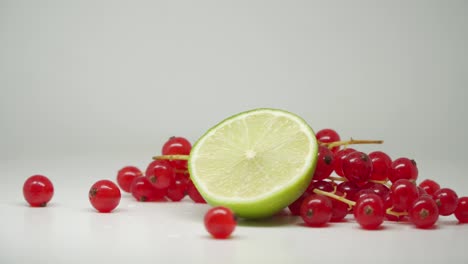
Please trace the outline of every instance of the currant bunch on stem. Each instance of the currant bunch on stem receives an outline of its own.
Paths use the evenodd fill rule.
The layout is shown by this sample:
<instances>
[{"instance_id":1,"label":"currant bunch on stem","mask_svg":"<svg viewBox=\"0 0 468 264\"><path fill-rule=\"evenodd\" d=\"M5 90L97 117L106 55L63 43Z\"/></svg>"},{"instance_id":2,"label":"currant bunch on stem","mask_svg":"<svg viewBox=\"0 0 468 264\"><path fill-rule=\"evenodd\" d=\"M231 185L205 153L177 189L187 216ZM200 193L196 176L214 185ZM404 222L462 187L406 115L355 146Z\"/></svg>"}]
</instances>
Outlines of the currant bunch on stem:
<instances>
[{"instance_id":1,"label":"currant bunch on stem","mask_svg":"<svg viewBox=\"0 0 468 264\"><path fill-rule=\"evenodd\" d=\"M416 160L406 157L399 157L393 160L387 153L379 150L368 153L360 151L353 145L366 144L382 144L382 140L343 140L335 130L328 128L315 133L319 143L316 168L311 182L304 193L295 201L288 206L291 213L302 218L306 226L315 227L325 227L327 223L344 221L348 215L352 215L357 223L364 229L379 229L386 221L408 221L418 228L425 229L434 227L440 216L455 215L461 224L468 222L468 197L459 197L451 188L442 188L437 182L427 179L417 184L419 173ZM136 167L128 166L121 169L117 177L119 185L123 191L130 191L137 201L156 201L163 200L180 201L186 196L196 203L206 203L191 180L187 167L187 162L191 149L190 141L182 137L171 137L163 145L161 155L153 157L143 174ZM214 208L206 213L205 224L208 232L215 238L227 238L234 229L236 222L232 212L227 208Z\"/></svg>"},{"instance_id":2,"label":"currant bunch on stem","mask_svg":"<svg viewBox=\"0 0 468 264\"><path fill-rule=\"evenodd\" d=\"M427 179L417 184L419 173L416 160L406 157L399 157L393 160L389 155L382 151L374 151L366 154L348 145L367 144L382 144L381 140L354 140L342 141L338 133L334 129L326 128L316 133L319 144L317 165L312 181L305 192L288 207L292 214L301 216L307 226L322 226L331 221L342 221L348 213L353 215L357 223L364 229L379 229L385 221L410 221L415 227L423 229L434 228L440 216L454 215L460 223L468 223L468 197L459 197L454 190L449 188L443 188L435 181Z\"/></svg>"}]
</instances>

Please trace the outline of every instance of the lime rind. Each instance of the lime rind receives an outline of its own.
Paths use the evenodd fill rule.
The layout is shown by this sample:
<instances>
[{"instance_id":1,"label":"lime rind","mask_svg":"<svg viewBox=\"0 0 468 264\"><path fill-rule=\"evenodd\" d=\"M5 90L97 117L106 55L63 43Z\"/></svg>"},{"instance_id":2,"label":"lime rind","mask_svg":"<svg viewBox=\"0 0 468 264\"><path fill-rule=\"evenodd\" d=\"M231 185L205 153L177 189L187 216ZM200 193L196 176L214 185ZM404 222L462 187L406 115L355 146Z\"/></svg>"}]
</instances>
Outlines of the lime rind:
<instances>
[{"instance_id":1,"label":"lime rind","mask_svg":"<svg viewBox=\"0 0 468 264\"><path fill-rule=\"evenodd\" d=\"M231 208L238 216L246 218L261 218L268 217L286 207L300 196L304 192L311 180L316 165L318 146L313 129L300 117L290 112L278 109L266 108L260 108L243 112L225 119L206 132L193 146L188 163L191 177L193 182L200 193L210 205L216 206L221 205ZM247 142L253 138L263 142L251 154L245 147L247 145L254 145L256 142ZM270 128L264 128L263 118L272 118L273 122L279 122L279 125L272 124ZM268 173L275 174L275 184L268 186ZM266 172L262 174L261 165L267 165ZM307 149L307 153L296 153L296 150L303 150ZM298 133L290 135L289 127ZM257 162L263 156L268 162ZM253 117L252 122L248 124L248 117ZM245 122L245 126L240 126L238 122ZM251 161L247 161L250 154L253 155ZM299 144L310 144L305 148ZM262 190L262 182L267 186ZM283 140L280 142L274 142L279 138ZM246 177L245 181L239 174ZM265 134L254 135L258 132ZM204 173L211 176L206 178ZM258 157L253 157L258 153L260 153ZM232 173L236 177L229 177ZM203 151L208 148L210 152ZM240 156L238 152L244 152ZM256 128L257 122L260 127Z\"/></svg>"}]
</instances>

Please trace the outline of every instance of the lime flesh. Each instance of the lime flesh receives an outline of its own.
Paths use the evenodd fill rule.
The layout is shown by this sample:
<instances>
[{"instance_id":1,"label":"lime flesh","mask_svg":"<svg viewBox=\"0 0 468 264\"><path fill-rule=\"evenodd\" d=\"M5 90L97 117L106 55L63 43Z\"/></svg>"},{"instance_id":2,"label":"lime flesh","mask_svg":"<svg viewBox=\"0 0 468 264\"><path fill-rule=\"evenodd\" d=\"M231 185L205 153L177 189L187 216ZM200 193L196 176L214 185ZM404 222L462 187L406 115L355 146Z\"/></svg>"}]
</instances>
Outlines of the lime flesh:
<instances>
[{"instance_id":1,"label":"lime flesh","mask_svg":"<svg viewBox=\"0 0 468 264\"><path fill-rule=\"evenodd\" d=\"M212 128L199 139L192 148L188 164L191 178L200 193L211 206L226 206L233 210L237 216L245 218L263 218L271 216L286 207L300 196L304 192L311 180L316 165L318 146L314 131L303 119L292 113L278 109L268 109L262 108L240 113L224 120Z\"/></svg>"}]
</instances>

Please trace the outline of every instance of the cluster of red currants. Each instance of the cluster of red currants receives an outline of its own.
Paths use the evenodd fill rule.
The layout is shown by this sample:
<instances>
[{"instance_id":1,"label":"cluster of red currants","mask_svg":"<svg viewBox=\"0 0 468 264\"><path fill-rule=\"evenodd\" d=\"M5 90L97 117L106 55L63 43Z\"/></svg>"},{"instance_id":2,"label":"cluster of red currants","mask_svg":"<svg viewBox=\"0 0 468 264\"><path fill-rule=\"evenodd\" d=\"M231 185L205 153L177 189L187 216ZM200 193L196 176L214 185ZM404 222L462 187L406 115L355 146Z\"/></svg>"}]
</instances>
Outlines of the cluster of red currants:
<instances>
[{"instance_id":1,"label":"cluster of red currants","mask_svg":"<svg viewBox=\"0 0 468 264\"><path fill-rule=\"evenodd\" d=\"M338 133L331 129L324 129L317 132L316 136L320 143L317 164L312 181L305 192L296 201L288 206L292 214L301 216L307 226L322 226L330 222L338 222L343 220L349 213L353 214L356 221L365 229L378 229L386 219L390 221L409 221L419 228L430 228L434 226L440 216L446 216L453 214L462 223L468 222L468 197L459 198L453 190L448 188L441 188L434 180L425 180L417 185L418 171L416 161L403 157L392 160L385 152L375 151L368 154L346 147L340 149L340 145L352 144L353 140L346 142L341 142ZM331 176L334 171L339 176Z\"/></svg>"},{"instance_id":2,"label":"cluster of red currants","mask_svg":"<svg viewBox=\"0 0 468 264\"><path fill-rule=\"evenodd\" d=\"M122 191L130 193L139 202L165 201L169 200L175 202L181 201L187 194L195 203L205 203L205 201L191 181L188 173L186 160L175 160L157 159L150 162L147 167L144 175L141 170L134 166L125 166L118 171L116 179L118 185L108 180L102 180L95 183L90 189L89 196L92 205L100 212L110 212L119 204L109 202L111 194L115 201L120 200L119 186ZM163 146L162 151L162 155L189 155L191 148L191 144L186 138L180 137L171 137ZM115 190L113 196L110 192L110 189Z\"/></svg>"}]
</instances>

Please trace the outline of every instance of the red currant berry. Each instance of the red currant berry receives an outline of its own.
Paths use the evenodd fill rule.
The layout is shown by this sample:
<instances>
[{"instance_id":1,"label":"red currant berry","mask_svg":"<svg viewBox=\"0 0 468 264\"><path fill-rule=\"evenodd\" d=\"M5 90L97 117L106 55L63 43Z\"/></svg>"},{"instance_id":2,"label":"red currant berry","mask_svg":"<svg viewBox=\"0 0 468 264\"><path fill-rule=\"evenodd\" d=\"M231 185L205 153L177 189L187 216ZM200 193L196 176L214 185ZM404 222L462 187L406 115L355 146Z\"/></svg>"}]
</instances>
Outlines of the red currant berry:
<instances>
[{"instance_id":1,"label":"red currant berry","mask_svg":"<svg viewBox=\"0 0 468 264\"><path fill-rule=\"evenodd\" d=\"M190 177L188 171L187 173L183 173L177 172L175 174L175 181L180 181L186 184L190 181Z\"/></svg>"},{"instance_id":2,"label":"red currant berry","mask_svg":"<svg viewBox=\"0 0 468 264\"><path fill-rule=\"evenodd\" d=\"M443 216L447 216L450 215L455 212L458 202L458 197L456 193L451 189L447 188L443 188L441 189L440 189L434 193L434 199L439 208L439 214Z\"/></svg>"},{"instance_id":3,"label":"red currant berry","mask_svg":"<svg viewBox=\"0 0 468 264\"><path fill-rule=\"evenodd\" d=\"M407 179L415 182L418 176L418 170L416 162L407 158L398 158L392 162L390 169L390 173L388 175L389 180L393 183L400 179Z\"/></svg>"},{"instance_id":4,"label":"red currant berry","mask_svg":"<svg viewBox=\"0 0 468 264\"><path fill-rule=\"evenodd\" d=\"M378 195L384 200L389 195L390 191L390 189L386 186L383 184L371 182L369 182L363 186L362 189L367 189L373 192Z\"/></svg>"},{"instance_id":5,"label":"red currant berry","mask_svg":"<svg viewBox=\"0 0 468 264\"><path fill-rule=\"evenodd\" d=\"M428 179L427 179L423 181L418 185L427 193L427 194L433 197L435 192L440 189L440 185L436 182L432 180Z\"/></svg>"},{"instance_id":6,"label":"red currant berry","mask_svg":"<svg viewBox=\"0 0 468 264\"><path fill-rule=\"evenodd\" d=\"M54 188L52 183L46 176L40 175L33 175L26 180L23 185L23 195L25 199L30 205L32 207L45 207L52 198L54 193Z\"/></svg>"},{"instance_id":7,"label":"red currant berry","mask_svg":"<svg viewBox=\"0 0 468 264\"><path fill-rule=\"evenodd\" d=\"M362 189L360 190L356 193L355 198L356 201L363 197L364 197L370 194L375 194L372 190L368 189Z\"/></svg>"},{"instance_id":8,"label":"red currant berry","mask_svg":"<svg viewBox=\"0 0 468 264\"><path fill-rule=\"evenodd\" d=\"M189 181L187 188L187 193L190 198L196 203L206 203L205 199L203 198L195 186L192 181Z\"/></svg>"},{"instance_id":9,"label":"red currant berry","mask_svg":"<svg viewBox=\"0 0 468 264\"><path fill-rule=\"evenodd\" d=\"M347 181L340 183L337 187L337 191L339 191L344 194L344 197L350 200L354 201L356 200L355 197L357 193L360 189L355 183Z\"/></svg>"},{"instance_id":10,"label":"red currant berry","mask_svg":"<svg viewBox=\"0 0 468 264\"><path fill-rule=\"evenodd\" d=\"M300 210L302 203L306 197L310 196L311 195L307 192L304 192L301 196L288 206L288 208L290 211L292 215L299 216L300 214Z\"/></svg>"},{"instance_id":11,"label":"red currant berry","mask_svg":"<svg viewBox=\"0 0 468 264\"><path fill-rule=\"evenodd\" d=\"M191 150L191 144L186 138L182 137L172 137L163 145L162 150L162 154L165 155L189 155ZM174 168L182 170L187 169L187 161L183 160L171 160L170 162L171 164Z\"/></svg>"},{"instance_id":12,"label":"red currant berry","mask_svg":"<svg viewBox=\"0 0 468 264\"><path fill-rule=\"evenodd\" d=\"M306 225L311 226L321 226L327 223L331 220L332 212L332 203L329 198L321 195L313 194L304 199L301 206L300 211L301 218L302 218Z\"/></svg>"},{"instance_id":13,"label":"red currant berry","mask_svg":"<svg viewBox=\"0 0 468 264\"><path fill-rule=\"evenodd\" d=\"M333 142L340 141L340 137L338 133L335 130L327 128L321 130L316 133L316 137L319 142L324 143L329 143ZM335 153L339 150L340 147L337 146L332 148L331 151Z\"/></svg>"},{"instance_id":14,"label":"red currant berry","mask_svg":"<svg viewBox=\"0 0 468 264\"><path fill-rule=\"evenodd\" d=\"M374 194L368 194L363 196L357 200L354 209L354 215L356 220L363 228L368 229L376 229L383 223L384 219L385 210L384 209L384 205L382 199L378 195Z\"/></svg>"},{"instance_id":15,"label":"red currant berry","mask_svg":"<svg viewBox=\"0 0 468 264\"><path fill-rule=\"evenodd\" d=\"M334 167L335 173L342 177L344 176L344 174L342 168L342 164L347 155L356 151L356 150L351 148L347 148L337 151L334 155Z\"/></svg>"},{"instance_id":16,"label":"red currant berry","mask_svg":"<svg viewBox=\"0 0 468 264\"><path fill-rule=\"evenodd\" d=\"M136 167L132 166L126 166L119 170L117 176L117 182L119 186L122 190L126 192L130 192L130 188L133 181L136 177L138 177L142 176L142 172Z\"/></svg>"},{"instance_id":17,"label":"red currant berry","mask_svg":"<svg viewBox=\"0 0 468 264\"><path fill-rule=\"evenodd\" d=\"M163 199L166 194L166 190L163 190L155 188L149 181L146 177L142 176L135 178L131 186L131 193L134 198L138 201L142 202L151 201L155 201Z\"/></svg>"},{"instance_id":18,"label":"red currant berry","mask_svg":"<svg viewBox=\"0 0 468 264\"><path fill-rule=\"evenodd\" d=\"M322 180L328 178L333 171L334 169L334 156L331 150L326 147L321 145L319 148L317 163L315 171L313 176L313 180Z\"/></svg>"},{"instance_id":19,"label":"red currant berry","mask_svg":"<svg viewBox=\"0 0 468 264\"><path fill-rule=\"evenodd\" d=\"M392 196L393 206L396 210L401 211L406 211L410 209L413 203L418 197L418 193L417 188L415 184L409 180L405 179L400 179L394 183L391 187L391 191L390 195Z\"/></svg>"},{"instance_id":20,"label":"red currant berry","mask_svg":"<svg viewBox=\"0 0 468 264\"><path fill-rule=\"evenodd\" d=\"M357 151L347 155L342 162L342 170L345 178L352 182L354 182L359 185L367 182L368 181L372 171L372 163L368 155L362 152Z\"/></svg>"},{"instance_id":21,"label":"red currant berry","mask_svg":"<svg viewBox=\"0 0 468 264\"><path fill-rule=\"evenodd\" d=\"M177 180L167 189L167 193L166 196L171 200L175 202L182 200L185 196L187 192L188 182L186 181Z\"/></svg>"},{"instance_id":22,"label":"red currant berry","mask_svg":"<svg viewBox=\"0 0 468 264\"><path fill-rule=\"evenodd\" d=\"M458 199L458 202L457 207L454 213L456 218L457 218L460 223L468 223L468 197L462 197Z\"/></svg>"},{"instance_id":23,"label":"red currant berry","mask_svg":"<svg viewBox=\"0 0 468 264\"><path fill-rule=\"evenodd\" d=\"M414 202L409 210L409 219L416 227L421 228L429 228L433 226L437 221L439 217L439 212L438 207L434 201L430 196L422 196Z\"/></svg>"},{"instance_id":24,"label":"red currant berry","mask_svg":"<svg viewBox=\"0 0 468 264\"><path fill-rule=\"evenodd\" d=\"M107 213L113 210L119 205L121 197L121 193L119 187L113 182L109 180L100 180L92 185L89 191L89 199L93 207L98 211L102 213Z\"/></svg>"},{"instance_id":25,"label":"red currant berry","mask_svg":"<svg viewBox=\"0 0 468 264\"><path fill-rule=\"evenodd\" d=\"M348 214L349 208L348 204L336 199L330 199L332 203L332 215L330 221L333 222L339 222L343 220L346 216ZM336 191L335 194L336 195L343 197L343 193Z\"/></svg>"},{"instance_id":26,"label":"red currant berry","mask_svg":"<svg viewBox=\"0 0 468 264\"><path fill-rule=\"evenodd\" d=\"M327 192L332 192L334 191L334 187L332 183L328 181L325 181L322 180L318 181L313 181L308 187L307 192L312 193L314 189L318 189Z\"/></svg>"},{"instance_id":27,"label":"red currant berry","mask_svg":"<svg viewBox=\"0 0 468 264\"><path fill-rule=\"evenodd\" d=\"M162 154L165 155L189 155L191 150L191 144L186 138L182 137L177 137L173 136L168 139L163 146L162 150Z\"/></svg>"},{"instance_id":28,"label":"red currant berry","mask_svg":"<svg viewBox=\"0 0 468 264\"><path fill-rule=\"evenodd\" d=\"M236 225L236 218L233 212L228 208L220 206L209 209L205 215L204 220L204 224L206 229L214 238L219 239L224 239L229 237L235 229Z\"/></svg>"},{"instance_id":29,"label":"red currant berry","mask_svg":"<svg viewBox=\"0 0 468 264\"><path fill-rule=\"evenodd\" d=\"M152 162L148 167L146 176L153 186L159 189L166 189L174 182L175 176L175 172L173 168L168 160L156 160Z\"/></svg>"},{"instance_id":30,"label":"red currant berry","mask_svg":"<svg viewBox=\"0 0 468 264\"><path fill-rule=\"evenodd\" d=\"M371 181L372 180L381 181L386 181L388 177L390 167L392 162L390 157L385 153L381 151L376 151L369 153L369 158L371 159L372 165L372 172L370 176Z\"/></svg>"},{"instance_id":31,"label":"red currant berry","mask_svg":"<svg viewBox=\"0 0 468 264\"><path fill-rule=\"evenodd\" d=\"M389 195L384 198L383 200L385 208L386 209L393 207L393 203L392 198L389 192Z\"/></svg>"}]
</instances>

